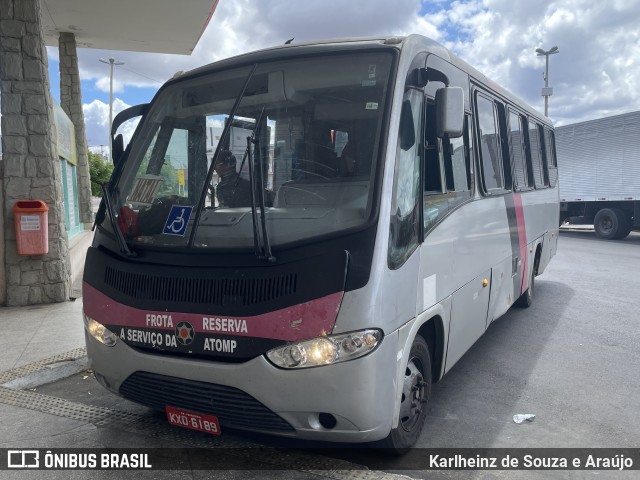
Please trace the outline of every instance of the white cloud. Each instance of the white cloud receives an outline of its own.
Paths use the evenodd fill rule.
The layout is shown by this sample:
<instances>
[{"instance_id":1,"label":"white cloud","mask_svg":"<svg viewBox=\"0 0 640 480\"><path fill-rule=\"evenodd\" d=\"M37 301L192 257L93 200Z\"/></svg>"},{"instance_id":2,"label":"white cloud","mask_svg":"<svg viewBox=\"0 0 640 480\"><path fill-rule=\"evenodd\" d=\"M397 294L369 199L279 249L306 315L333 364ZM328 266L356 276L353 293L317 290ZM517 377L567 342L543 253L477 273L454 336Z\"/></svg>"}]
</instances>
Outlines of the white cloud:
<instances>
[{"instance_id":1,"label":"white cloud","mask_svg":"<svg viewBox=\"0 0 640 480\"><path fill-rule=\"evenodd\" d=\"M110 92L110 77L100 77L95 83L96 88L104 92ZM113 89L113 93L119 93L124 91L125 85L123 81L116 79L114 74Z\"/></svg>"},{"instance_id":2,"label":"white cloud","mask_svg":"<svg viewBox=\"0 0 640 480\"><path fill-rule=\"evenodd\" d=\"M90 147L96 147L99 151L101 145L109 146L109 105L97 99L87 104L83 104L83 112L85 120L87 143ZM119 128L118 133L123 133L125 147L133 134L138 122L136 118L126 122ZM130 106L118 98L115 98L113 104L113 117L123 110Z\"/></svg>"},{"instance_id":3,"label":"white cloud","mask_svg":"<svg viewBox=\"0 0 640 480\"><path fill-rule=\"evenodd\" d=\"M640 3L631 1L601 2L594 0L578 0L523 2L508 0L484 0L486 1L454 2L448 11L439 12L448 18L438 23L440 29L460 30L465 34L462 40L444 42L465 59L496 81L540 110L543 104L540 89L543 85L544 57L537 57L534 52L537 47L548 49L557 44L561 53L550 57L550 85L555 89L550 101L550 115L558 125L640 109L640 94L638 82L640 75L640 25L637 21L640 15Z\"/></svg>"}]
</instances>

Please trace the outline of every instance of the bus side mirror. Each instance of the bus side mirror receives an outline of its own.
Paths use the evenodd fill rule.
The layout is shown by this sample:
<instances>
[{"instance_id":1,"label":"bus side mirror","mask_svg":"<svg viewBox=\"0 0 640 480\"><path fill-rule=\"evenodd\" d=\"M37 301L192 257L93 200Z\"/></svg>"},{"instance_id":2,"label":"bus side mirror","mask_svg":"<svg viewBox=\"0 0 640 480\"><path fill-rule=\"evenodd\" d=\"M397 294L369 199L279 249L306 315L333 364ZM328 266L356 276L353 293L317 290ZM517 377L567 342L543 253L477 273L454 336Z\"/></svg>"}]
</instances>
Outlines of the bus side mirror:
<instances>
[{"instance_id":1,"label":"bus side mirror","mask_svg":"<svg viewBox=\"0 0 640 480\"><path fill-rule=\"evenodd\" d=\"M124 152L124 143L122 134L115 135L117 130L124 122L139 116L144 116L147 112L149 108L149 104L140 104L128 108L118 113L113 120L111 127L112 148L111 155L114 166L118 164Z\"/></svg>"},{"instance_id":2,"label":"bus side mirror","mask_svg":"<svg viewBox=\"0 0 640 480\"><path fill-rule=\"evenodd\" d=\"M437 90L435 95L436 109L436 126L437 136L441 138L447 135L451 138L454 138L462 136L464 125L464 93L462 87L445 87Z\"/></svg>"},{"instance_id":3,"label":"bus side mirror","mask_svg":"<svg viewBox=\"0 0 640 480\"><path fill-rule=\"evenodd\" d=\"M111 127L111 137L114 138L117 130L123 123L129 120L138 116L144 116L147 112L149 108L149 104L140 104L128 108L118 113L113 120Z\"/></svg>"}]
</instances>

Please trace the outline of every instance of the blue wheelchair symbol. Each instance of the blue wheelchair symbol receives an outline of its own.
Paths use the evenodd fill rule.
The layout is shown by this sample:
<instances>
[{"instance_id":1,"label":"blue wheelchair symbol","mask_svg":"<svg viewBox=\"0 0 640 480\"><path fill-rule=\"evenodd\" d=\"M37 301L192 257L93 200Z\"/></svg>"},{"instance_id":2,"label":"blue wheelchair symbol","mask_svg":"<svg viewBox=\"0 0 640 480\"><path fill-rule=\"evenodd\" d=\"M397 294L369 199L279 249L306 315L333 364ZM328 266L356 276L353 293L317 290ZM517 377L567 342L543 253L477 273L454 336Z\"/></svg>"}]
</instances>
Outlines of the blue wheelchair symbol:
<instances>
[{"instance_id":1,"label":"blue wheelchair symbol","mask_svg":"<svg viewBox=\"0 0 640 480\"><path fill-rule=\"evenodd\" d=\"M185 236L186 231L191 213L194 207L188 206L172 205L163 230L163 234L181 236Z\"/></svg>"}]
</instances>

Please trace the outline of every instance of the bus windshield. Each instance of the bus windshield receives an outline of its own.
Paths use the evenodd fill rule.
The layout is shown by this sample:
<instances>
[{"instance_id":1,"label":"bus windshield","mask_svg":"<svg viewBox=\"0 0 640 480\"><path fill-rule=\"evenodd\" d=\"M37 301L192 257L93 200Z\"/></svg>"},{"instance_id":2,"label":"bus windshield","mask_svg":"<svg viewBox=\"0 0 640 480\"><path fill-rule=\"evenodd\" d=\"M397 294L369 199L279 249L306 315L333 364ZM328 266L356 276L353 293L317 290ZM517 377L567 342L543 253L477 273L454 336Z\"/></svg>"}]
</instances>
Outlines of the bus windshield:
<instances>
[{"instance_id":1,"label":"bus windshield","mask_svg":"<svg viewBox=\"0 0 640 480\"><path fill-rule=\"evenodd\" d=\"M388 51L326 55L289 59L203 74L170 84L158 95L136 137L117 184L110 191L117 224L130 247L141 248L145 246L184 247L188 245L196 217L198 222L193 241L193 247L217 249L254 247L256 205L263 199L264 222L270 243L276 247L360 226L370 218L373 202L373 180L379 156L384 107L391 72L392 56ZM103 228L111 230L111 221L102 221Z\"/></svg>"}]
</instances>

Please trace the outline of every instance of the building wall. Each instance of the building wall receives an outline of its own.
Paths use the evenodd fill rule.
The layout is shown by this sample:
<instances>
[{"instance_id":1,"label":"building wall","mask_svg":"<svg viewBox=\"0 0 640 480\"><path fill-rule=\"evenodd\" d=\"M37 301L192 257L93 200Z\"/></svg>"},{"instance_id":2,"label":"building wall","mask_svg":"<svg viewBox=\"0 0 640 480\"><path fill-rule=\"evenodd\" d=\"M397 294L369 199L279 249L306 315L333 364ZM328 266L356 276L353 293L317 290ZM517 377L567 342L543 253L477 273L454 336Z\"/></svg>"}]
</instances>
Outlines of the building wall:
<instances>
[{"instance_id":1,"label":"building wall","mask_svg":"<svg viewBox=\"0 0 640 480\"><path fill-rule=\"evenodd\" d=\"M7 306L68 301L71 285L67 235L64 217L63 195L59 162L54 144L55 134L47 66L47 57L40 21L40 5L38 0L0 0L0 74L2 147L4 168L2 172L3 192L4 242L5 273ZM13 207L17 200L36 199L45 201L49 207L48 216L49 250L46 255L22 257L17 254L13 214Z\"/></svg>"},{"instance_id":2,"label":"building wall","mask_svg":"<svg viewBox=\"0 0 640 480\"><path fill-rule=\"evenodd\" d=\"M2 160L0 159L0 305L4 305L6 302L6 273L5 258L4 251L5 253L4 226L4 192L3 183L1 180L4 177L3 170L4 165Z\"/></svg>"}]
</instances>

